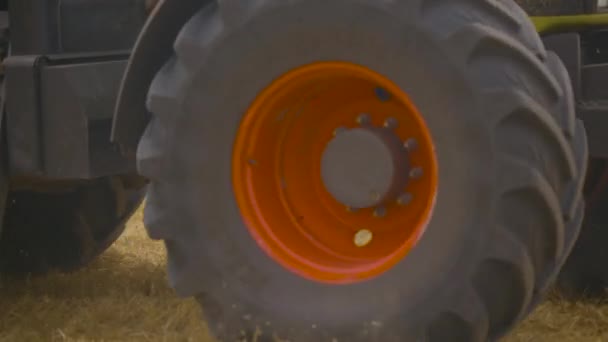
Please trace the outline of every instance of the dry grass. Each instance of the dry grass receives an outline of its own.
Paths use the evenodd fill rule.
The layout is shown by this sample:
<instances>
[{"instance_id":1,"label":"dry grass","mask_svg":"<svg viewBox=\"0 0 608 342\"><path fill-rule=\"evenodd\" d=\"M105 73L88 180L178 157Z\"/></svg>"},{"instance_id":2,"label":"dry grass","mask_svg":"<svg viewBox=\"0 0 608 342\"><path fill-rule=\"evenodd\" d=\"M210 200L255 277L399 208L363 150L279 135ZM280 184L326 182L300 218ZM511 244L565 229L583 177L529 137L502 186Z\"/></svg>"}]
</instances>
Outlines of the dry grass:
<instances>
[{"instance_id":1,"label":"dry grass","mask_svg":"<svg viewBox=\"0 0 608 342\"><path fill-rule=\"evenodd\" d=\"M199 309L194 301L178 299L167 285L165 276L164 251L162 244L148 239L143 229L141 210L132 219L125 234L101 259L82 272L70 275L53 275L45 279L7 280L0 282L0 341L172 341L211 341L205 328L201 325Z\"/></svg>"},{"instance_id":2,"label":"dry grass","mask_svg":"<svg viewBox=\"0 0 608 342\"><path fill-rule=\"evenodd\" d=\"M132 220L126 233L100 260L86 270L72 275L53 275L44 279L6 280L0 281L0 341L187 341L208 342L212 341L201 322L196 302L177 298L167 286L164 265L164 250L160 243L150 241L144 232L141 222L141 211ZM550 301L541 306L525 323L508 338L506 342L593 342L608 341L608 306Z\"/></svg>"}]
</instances>

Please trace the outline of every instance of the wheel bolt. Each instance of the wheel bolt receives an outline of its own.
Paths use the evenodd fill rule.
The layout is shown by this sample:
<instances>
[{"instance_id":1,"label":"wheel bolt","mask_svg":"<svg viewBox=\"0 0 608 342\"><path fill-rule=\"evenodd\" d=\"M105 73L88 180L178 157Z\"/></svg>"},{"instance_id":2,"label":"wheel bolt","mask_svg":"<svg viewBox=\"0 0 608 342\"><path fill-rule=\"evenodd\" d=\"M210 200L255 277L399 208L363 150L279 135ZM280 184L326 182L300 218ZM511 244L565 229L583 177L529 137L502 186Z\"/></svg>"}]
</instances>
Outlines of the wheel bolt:
<instances>
[{"instance_id":1,"label":"wheel bolt","mask_svg":"<svg viewBox=\"0 0 608 342\"><path fill-rule=\"evenodd\" d=\"M386 216L387 212L386 208L382 207L379 207L374 210L374 216L378 218L381 218Z\"/></svg>"},{"instance_id":2,"label":"wheel bolt","mask_svg":"<svg viewBox=\"0 0 608 342\"><path fill-rule=\"evenodd\" d=\"M422 168L418 167L414 167L410 172L410 178L414 179L418 179L422 177L423 173L423 172Z\"/></svg>"},{"instance_id":3,"label":"wheel bolt","mask_svg":"<svg viewBox=\"0 0 608 342\"><path fill-rule=\"evenodd\" d=\"M404 142L404 148L409 151L412 151L416 149L418 145L417 139L411 138Z\"/></svg>"},{"instance_id":4,"label":"wheel bolt","mask_svg":"<svg viewBox=\"0 0 608 342\"><path fill-rule=\"evenodd\" d=\"M346 128L344 127L340 127L336 129L335 129L333 133L334 136L336 136L346 131Z\"/></svg>"},{"instance_id":5,"label":"wheel bolt","mask_svg":"<svg viewBox=\"0 0 608 342\"><path fill-rule=\"evenodd\" d=\"M357 119L357 123L360 125L368 125L371 123L371 119L369 115L367 114L361 114Z\"/></svg>"},{"instance_id":6,"label":"wheel bolt","mask_svg":"<svg viewBox=\"0 0 608 342\"><path fill-rule=\"evenodd\" d=\"M397 200L398 205L403 206L407 205L408 204L412 201L413 197L410 193L405 193L401 195Z\"/></svg>"},{"instance_id":7,"label":"wheel bolt","mask_svg":"<svg viewBox=\"0 0 608 342\"><path fill-rule=\"evenodd\" d=\"M384 126L385 128L390 129L394 129L398 126L398 122L397 119L393 118L389 118L385 121Z\"/></svg>"},{"instance_id":8,"label":"wheel bolt","mask_svg":"<svg viewBox=\"0 0 608 342\"><path fill-rule=\"evenodd\" d=\"M357 232L354 237L354 244L358 247L364 247L370 244L373 239L373 233L370 231L366 229L362 229Z\"/></svg>"}]
</instances>

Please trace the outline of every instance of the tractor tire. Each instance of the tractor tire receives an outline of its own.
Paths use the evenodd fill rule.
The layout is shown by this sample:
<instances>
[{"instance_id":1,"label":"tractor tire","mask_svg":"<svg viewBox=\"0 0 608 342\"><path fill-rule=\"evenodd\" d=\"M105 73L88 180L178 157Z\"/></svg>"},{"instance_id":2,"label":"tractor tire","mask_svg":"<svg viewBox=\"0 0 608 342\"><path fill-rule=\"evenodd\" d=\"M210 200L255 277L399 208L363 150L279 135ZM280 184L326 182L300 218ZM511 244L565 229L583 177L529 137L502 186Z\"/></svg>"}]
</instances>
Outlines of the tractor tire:
<instances>
[{"instance_id":1,"label":"tractor tire","mask_svg":"<svg viewBox=\"0 0 608 342\"><path fill-rule=\"evenodd\" d=\"M575 119L572 90L559 81L568 77L559 60L547 53L524 11L511 0L417 0L413 1L341 0L259 0L245 2L222 0L209 2L184 25L175 42L175 52L150 85L147 107L153 115L138 147L138 170L151 181L143 220L151 238L165 240L170 284L180 295L197 297L211 331L222 341L277 337L294 341L482 341L499 339L534 308L555 278L577 238L583 217L582 186L588 160L584 127ZM434 148L420 149L435 156L437 172L410 172L412 187L419 189L437 179L437 190L430 195L430 215L412 250L384 272L360 281L358 274L331 282L324 273L343 272L336 264L319 266L319 276L298 268L271 251L273 240L260 233L252 212L273 220L280 215L297 215L285 225L312 228L326 224L315 217L284 212L281 206L267 212L268 203L242 201L252 194L275 204L285 197L302 205L293 210L333 210L336 203L312 196L325 190L302 188L306 177L316 172L306 173L312 155L296 148L293 155L280 152L292 143L306 145L308 137L319 137L328 122L345 113L368 113L359 107L366 92L353 91L360 79L339 88L331 110L322 107L319 99L342 83L329 74L296 101L275 110L270 122L250 118L258 109L259 96L290 91L290 86L274 87L277 82L287 82L293 71L319 64L348 63L390 79L397 89L376 88L378 106L400 100L405 92L424 120ZM285 144L250 144L302 165L302 182L272 177L278 164L299 172L293 165L269 163L252 156L246 168L238 168L249 155L234 153L248 147L241 135L266 125L302 122L318 117L319 122L284 138ZM393 207L386 213L365 207L351 212L364 223L393 224L408 230L409 220L391 220ZM353 193L340 178L327 171L339 194L350 200ZM352 150L370 158L368 146L349 135L358 145L340 151L352 157ZM356 246L375 246L371 231L355 237ZM243 172L251 172L251 190L239 184ZM398 202L407 212L417 197ZM296 123L280 130L298 130ZM278 231L284 227L268 225L267 229ZM256 192L266 186L267 192L278 196ZM287 100L277 94L276 104ZM344 132L335 128L336 140ZM416 144L405 143L407 152ZM395 123L387 119L387 130Z\"/></svg>"},{"instance_id":2,"label":"tractor tire","mask_svg":"<svg viewBox=\"0 0 608 342\"><path fill-rule=\"evenodd\" d=\"M146 189L127 189L120 177L108 177L92 181L88 181L60 191L48 192L24 191L13 191L9 193L3 223L3 231L0 241L0 273L16 275L31 274L41 275L52 271L67 272L75 271L87 265L111 246L124 230L126 222L142 203Z\"/></svg>"}]
</instances>

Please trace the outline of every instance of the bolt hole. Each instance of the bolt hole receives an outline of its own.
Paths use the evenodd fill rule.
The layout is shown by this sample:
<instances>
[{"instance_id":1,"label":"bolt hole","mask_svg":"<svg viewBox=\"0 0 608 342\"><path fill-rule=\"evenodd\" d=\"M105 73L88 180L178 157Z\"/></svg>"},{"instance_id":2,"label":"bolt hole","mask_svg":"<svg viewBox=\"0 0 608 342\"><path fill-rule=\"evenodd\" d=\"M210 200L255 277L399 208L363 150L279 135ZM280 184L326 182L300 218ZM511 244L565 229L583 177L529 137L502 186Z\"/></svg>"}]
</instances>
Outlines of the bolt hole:
<instances>
[{"instance_id":1,"label":"bolt hole","mask_svg":"<svg viewBox=\"0 0 608 342\"><path fill-rule=\"evenodd\" d=\"M344 127L338 127L338 128L334 130L333 135L336 136L347 131L348 130Z\"/></svg>"},{"instance_id":2,"label":"bolt hole","mask_svg":"<svg viewBox=\"0 0 608 342\"><path fill-rule=\"evenodd\" d=\"M375 93L379 100L383 102L386 102L390 100L392 96L387 90L381 87L376 87L375 89Z\"/></svg>"},{"instance_id":3,"label":"bolt hole","mask_svg":"<svg viewBox=\"0 0 608 342\"><path fill-rule=\"evenodd\" d=\"M386 208L382 207L379 207L374 210L374 217L378 218L382 218L386 216L387 215L387 211Z\"/></svg>"},{"instance_id":4,"label":"bolt hole","mask_svg":"<svg viewBox=\"0 0 608 342\"><path fill-rule=\"evenodd\" d=\"M423 173L423 172L422 168L418 167L414 167L410 172L410 178L413 179L419 179L422 177Z\"/></svg>"},{"instance_id":5,"label":"bolt hole","mask_svg":"<svg viewBox=\"0 0 608 342\"><path fill-rule=\"evenodd\" d=\"M397 119L393 118L389 118L385 121L384 126L385 128L389 129L393 129L397 128L398 124L398 123Z\"/></svg>"},{"instance_id":6,"label":"bolt hole","mask_svg":"<svg viewBox=\"0 0 608 342\"><path fill-rule=\"evenodd\" d=\"M371 123L371 118L369 114L363 113L358 116L356 121L357 121L358 124L363 126L370 125Z\"/></svg>"},{"instance_id":7,"label":"bolt hole","mask_svg":"<svg viewBox=\"0 0 608 342\"><path fill-rule=\"evenodd\" d=\"M408 205L412 201L413 197L412 194L408 193L405 193L398 197L397 203L402 206Z\"/></svg>"},{"instance_id":8,"label":"bolt hole","mask_svg":"<svg viewBox=\"0 0 608 342\"><path fill-rule=\"evenodd\" d=\"M417 139L411 138L404 142L404 148L408 151L413 151L417 149L418 145Z\"/></svg>"}]
</instances>

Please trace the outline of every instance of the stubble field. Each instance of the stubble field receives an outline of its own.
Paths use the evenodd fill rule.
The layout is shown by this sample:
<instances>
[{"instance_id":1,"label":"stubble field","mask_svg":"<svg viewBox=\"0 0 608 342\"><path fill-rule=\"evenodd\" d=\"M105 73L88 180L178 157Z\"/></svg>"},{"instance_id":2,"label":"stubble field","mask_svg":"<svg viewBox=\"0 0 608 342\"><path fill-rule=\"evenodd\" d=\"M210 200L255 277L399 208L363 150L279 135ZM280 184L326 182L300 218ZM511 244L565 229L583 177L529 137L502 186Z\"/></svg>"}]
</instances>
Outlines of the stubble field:
<instances>
[{"instance_id":1,"label":"stubble field","mask_svg":"<svg viewBox=\"0 0 608 342\"><path fill-rule=\"evenodd\" d=\"M53 275L43 278L21 279L0 279L0 341L26 342L31 341L181 341L212 342L205 326L201 322L199 309L194 301L177 298L167 284L165 276L164 252L162 244L148 239L143 229L141 209L131 220L124 235L102 258L83 271L69 275ZM505 340L509 342L597 342L608 341L608 305L604 306L600 303L571 303L552 298L538 308L534 314Z\"/></svg>"}]
</instances>

